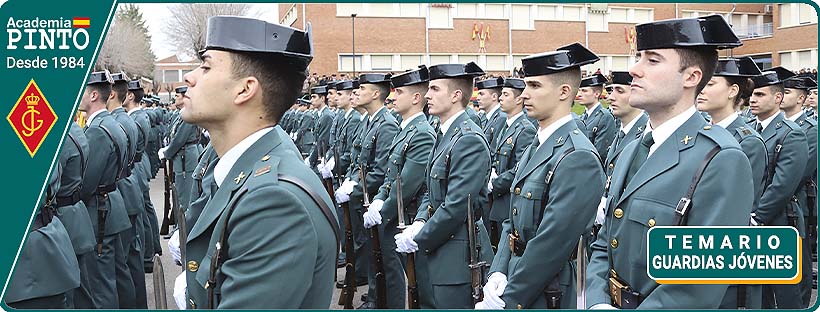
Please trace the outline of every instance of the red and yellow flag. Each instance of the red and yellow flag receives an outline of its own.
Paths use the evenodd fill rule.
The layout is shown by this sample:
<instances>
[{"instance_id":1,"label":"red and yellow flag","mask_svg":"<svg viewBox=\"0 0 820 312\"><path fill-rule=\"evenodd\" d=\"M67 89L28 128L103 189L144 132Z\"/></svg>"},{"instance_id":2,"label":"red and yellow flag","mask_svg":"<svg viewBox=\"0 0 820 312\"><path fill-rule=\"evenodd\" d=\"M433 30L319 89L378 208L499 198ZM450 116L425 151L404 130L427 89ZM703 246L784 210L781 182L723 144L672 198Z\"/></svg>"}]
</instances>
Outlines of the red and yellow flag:
<instances>
[{"instance_id":1,"label":"red and yellow flag","mask_svg":"<svg viewBox=\"0 0 820 312\"><path fill-rule=\"evenodd\" d=\"M86 17L74 17L73 20L73 27L76 28L89 28L90 26L90 18Z\"/></svg>"}]
</instances>

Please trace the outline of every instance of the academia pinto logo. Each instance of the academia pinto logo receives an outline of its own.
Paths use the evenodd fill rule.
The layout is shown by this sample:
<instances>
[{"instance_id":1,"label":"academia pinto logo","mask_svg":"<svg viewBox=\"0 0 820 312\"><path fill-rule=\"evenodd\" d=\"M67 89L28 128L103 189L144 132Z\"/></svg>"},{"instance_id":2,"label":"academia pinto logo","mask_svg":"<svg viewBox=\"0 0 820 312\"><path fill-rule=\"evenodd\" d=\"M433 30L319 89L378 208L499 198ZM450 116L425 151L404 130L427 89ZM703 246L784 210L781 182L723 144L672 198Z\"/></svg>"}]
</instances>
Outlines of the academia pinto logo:
<instances>
[{"instance_id":1,"label":"academia pinto logo","mask_svg":"<svg viewBox=\"0 0 820 312\"><path fill-rule=\"evenodd\" d=\"M39 148L53 127L57 120L57 116L46 98L34 80L32 78L6 118L8 121L32 158L33 158Z\"/></svg>"}]
</instances>

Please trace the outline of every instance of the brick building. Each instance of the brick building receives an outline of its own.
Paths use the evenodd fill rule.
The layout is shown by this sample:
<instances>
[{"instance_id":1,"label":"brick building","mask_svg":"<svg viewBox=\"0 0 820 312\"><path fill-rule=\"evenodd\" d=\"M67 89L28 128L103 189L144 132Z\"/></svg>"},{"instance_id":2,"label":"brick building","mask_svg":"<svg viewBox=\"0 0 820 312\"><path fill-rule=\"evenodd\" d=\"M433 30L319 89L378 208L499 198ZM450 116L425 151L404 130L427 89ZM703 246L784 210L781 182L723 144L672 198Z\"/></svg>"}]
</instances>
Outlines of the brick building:
<instances>
[{"instance_id":1,"label":"brick building","mask_svg":"<svg viewBox=\"0 0 820 312\"><path fill-rule=\"evenodd\" d=\"M182 79L183 75L195 69L199 66L200 62L196 59L191 61L182 61L175 55L157 61L155 65L153 82L156 86L158 95L165 101L169 100L171 95L176 87L184 85Z\"/></svg>"},{"instance_id":2,"label":"brick building","mask_svg":"<svg viewBox=\"0 0 820 312\"><path fill-rule=\"evenodd\" d=\"M322 74L353 72L355 62L356 72L400 72L421 64L462 63L474 60L487 71L508 74L521 64L520 59L527 55L555 49L563 45L581 41L603 59L584 68L588 71L626 70L634 60L634 24L679 17L703 16L716 13L725 16L745 45L732 51L734 56L752 56L762 68L781 65L794 70L817 67L817 14L811 5L797 3L713 4L707 3L685 4L600 3L558 4L546 3L528 4L476 3L329 3L291 4L281 3L279 7L280 23L301 29L310 21L314 37L315 57L310 70ZM355 61L353 29L355 23ZM723 51L720 56L728 56L729 52Z\"/></svg>"}]
</instances>

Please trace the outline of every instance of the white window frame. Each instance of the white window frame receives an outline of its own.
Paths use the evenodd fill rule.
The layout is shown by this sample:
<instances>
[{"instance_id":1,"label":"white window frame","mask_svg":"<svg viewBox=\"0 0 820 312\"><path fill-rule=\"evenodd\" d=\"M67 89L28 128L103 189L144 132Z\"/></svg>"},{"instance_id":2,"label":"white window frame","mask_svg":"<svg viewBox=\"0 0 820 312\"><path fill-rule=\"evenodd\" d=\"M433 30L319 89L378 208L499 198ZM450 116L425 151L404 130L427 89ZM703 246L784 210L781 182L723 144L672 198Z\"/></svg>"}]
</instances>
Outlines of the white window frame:
<instances>
[{"instance_id":1,"label":"white window frame","mask_svg":"<svg viewBox=\"0 0 820 312\"><path fill-rule=\"evenodd\" d=\"M447 26L435 26L435 27L431 25L432 22L431 13L433 9L442 9L444 8L431 7L429 3L426 5L427 11L425 15L427 29L453 29L453 17L454 13L452 7L446 8L448 12L448 17Z\"/></svg>"}]
</instances>

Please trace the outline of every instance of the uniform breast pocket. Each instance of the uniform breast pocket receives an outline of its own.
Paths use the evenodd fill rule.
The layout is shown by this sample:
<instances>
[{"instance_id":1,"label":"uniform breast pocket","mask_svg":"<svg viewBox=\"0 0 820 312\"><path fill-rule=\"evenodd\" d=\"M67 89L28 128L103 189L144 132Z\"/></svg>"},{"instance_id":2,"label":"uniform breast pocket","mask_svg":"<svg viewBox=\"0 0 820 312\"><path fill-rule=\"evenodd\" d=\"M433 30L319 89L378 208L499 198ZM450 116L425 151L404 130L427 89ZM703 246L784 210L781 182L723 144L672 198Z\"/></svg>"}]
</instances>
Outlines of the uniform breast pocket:
<instances>
[{"instance_id":1,"label":"uniform breast pocket","mask_svg":"<svg viewBox=\"0 0 820 312\"><path fill-rule=\"evenodd\" d=\"M431 167L429 174L430 180L431 185L428 185L428 188L431 201L437 204L441 203L444 199L446 191L447 185L446 181L447 177L447 170L443 164L437 164Z\"/></svg>"},{"instance_id":2,"label":"uniform breast pocket","mask_svg":"<svg viewBox=\"0 0 820 312\"><path fill-rule=\"evenodd\" d=\"M510 167L515 165L514 163L510 163L509 160L512 156L513 152L513 146L505 142L499 148L497 152L496 157L500 163L500 165L504 167L498 168L502 170L506 170Z\"/></svg>"},{"instance_id":3,"label":"uniform breast pocket","mask_svg":"<svg viewBox=\"0 0 820 312\"><path fill-rule=\"evenodd\" d=\"M525 181L524 185L521 186L520 194L517 195L522 207L521 225L523 226L526 233L534 235L537 229L539 223L540 215L543 205L543 198L546 187L546 183L538 181Z\"/></svg>"},{"instance_id":4,"label":"uniform breast pocket","mask_svg":"<svg viewBox=\"0 0 820 312\"><path fill-rule=\"evenodd\" d=\"M634 198L625 209L627 217L631 222L630 230L627 234L631 242L641 246L639 250L635 249L638 255L647 255L646 237L649 229L655 226L668 226L673 225L675 213L675 205L651 198ZM640 257L631 257L632 266L639 269L646 269L646 256ZM616 207L614 212L615 216L623 212L616 211L622 207Z\"/></svg>"}]
</instances>

